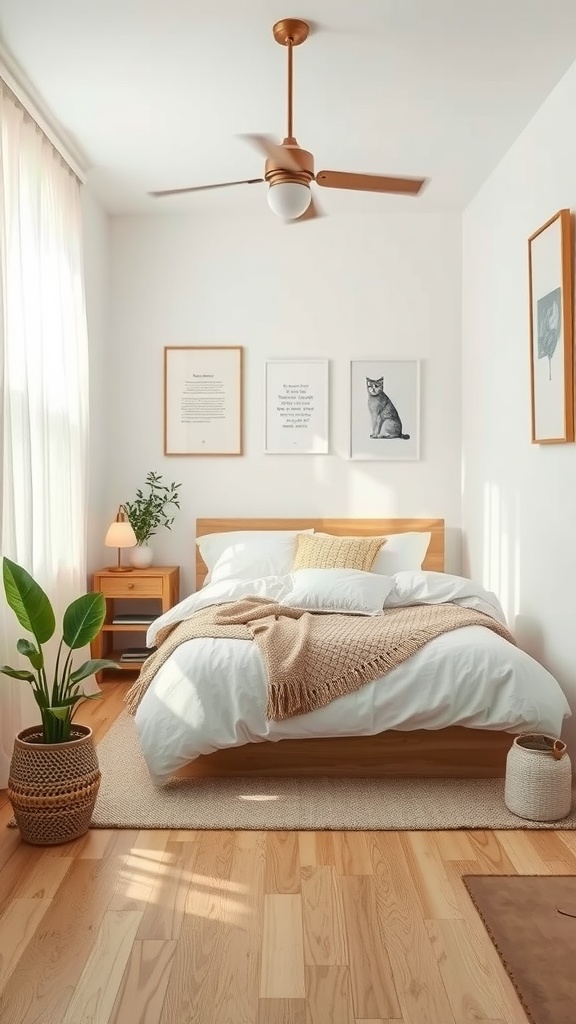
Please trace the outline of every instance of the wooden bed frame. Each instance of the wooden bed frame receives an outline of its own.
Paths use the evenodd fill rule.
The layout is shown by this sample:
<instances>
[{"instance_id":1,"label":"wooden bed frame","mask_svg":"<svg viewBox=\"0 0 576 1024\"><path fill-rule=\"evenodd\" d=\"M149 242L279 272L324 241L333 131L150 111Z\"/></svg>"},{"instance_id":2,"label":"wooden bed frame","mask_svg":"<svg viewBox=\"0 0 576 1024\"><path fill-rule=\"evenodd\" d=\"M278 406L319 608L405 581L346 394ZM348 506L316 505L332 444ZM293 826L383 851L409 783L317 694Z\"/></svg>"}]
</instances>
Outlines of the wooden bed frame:
<instances>
[{"instance_id":1,"label":"wooden bed frame","mask_svg":"<svg viewBox=\"0 0 576 1024\"><path fill-rule=\"evenodd\" d=\"M304 776L369 777L398 776L492 778L504 776L507 753L513 741L513 734L460 727L451 727L439 730L389 731L372 736L266 741L218 751L198 758L178 773L180 777L193 778L223 776L284 777ZM199 519L196 524L196 535L242 530L293 530L310 528L335 535L373 536L409 532L431 532L431 540L422 568L433 571L444 571L444 521L437 519ZM196 587L200 588L208 572L197 548L196 569Z\"/></svg>"}]
</instances>

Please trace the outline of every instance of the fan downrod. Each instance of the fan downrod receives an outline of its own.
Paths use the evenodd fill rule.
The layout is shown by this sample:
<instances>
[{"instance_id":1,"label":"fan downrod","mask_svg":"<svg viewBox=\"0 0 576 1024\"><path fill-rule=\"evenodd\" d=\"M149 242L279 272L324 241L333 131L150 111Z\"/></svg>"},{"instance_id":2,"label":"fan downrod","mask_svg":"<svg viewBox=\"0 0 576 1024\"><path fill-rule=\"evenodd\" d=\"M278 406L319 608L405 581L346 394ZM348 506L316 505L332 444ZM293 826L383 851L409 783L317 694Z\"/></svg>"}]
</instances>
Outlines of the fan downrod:
<instances>
[{"instance_id":1,"label":"fan downrod","mask_svg":"<svg viewBox=\"0 0 576 1024\"><path fill-rule=\"evenodd\" d=\"M286 47L291 42L293 46L297 46L304 42L307 38L309 33L309 27L308 23L300 19L288 18L276 22L273 27L273 34L276 42Z\"/></svg>"}]
</instances>

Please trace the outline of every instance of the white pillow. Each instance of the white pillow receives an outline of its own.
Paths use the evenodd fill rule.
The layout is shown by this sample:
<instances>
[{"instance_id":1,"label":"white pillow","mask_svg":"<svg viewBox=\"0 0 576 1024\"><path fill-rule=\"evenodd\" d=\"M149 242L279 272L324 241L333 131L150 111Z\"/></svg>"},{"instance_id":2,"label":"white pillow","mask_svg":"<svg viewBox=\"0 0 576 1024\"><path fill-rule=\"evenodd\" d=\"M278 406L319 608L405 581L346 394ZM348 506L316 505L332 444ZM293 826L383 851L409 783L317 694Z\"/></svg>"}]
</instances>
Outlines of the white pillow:
<instances>
[{"instance_id":1,"label":"white pillow","mask_svg":"<svg viewBox=\"0 0 576 1024\"><path fill-rule=\"evenodd\" d=\"M387 577L353 569L331 568L322 569L308 568L293 571L290 575L291 585L287 594L281 598L281 603L289 607L300 608L316 612L338 612L361 615L376 615L382 612L384 603L393 586L393 580Z\"/></svg>"},{"instance_id":2,"label":"white pillow","mask_svg":"<svg viewBox=\"0 0 576 1024\"><path fill-rule=\"evenodd\" d=\"M238 531L210 534L198 538L196 542L208 570L204 585L226 579L254 579L259 577L284 575L289 573L292 568L295 555L297 539L300 533L314 533L313 529L297 531Z\"/></svg>"},{"instance_id":3,"label":"white pillow","mask_svg":"<svg viewBox=\"0 0 576 1024\"><path fill-rule=\"evenodd\" d=\"M405 571L397 574L392 581L392 588L386 600L386 607L396 607L420 604L454 603L486 613L497 619L506 625L506 619L497 595L467 578L440 572L422 571Z\"/></svg>"},{"instance_id":4,"label":"white pillow","mask_svg":"<svg viewBox=\"0 0 576 1024\"><path fill-rule=\"evenodd\" d=\"M409 532L399 534L387 535L385 544L381 547L371 568L371 573L381 574L389 576L402 571L415 571L420 570L428 549L431 536L430 532Z\"/></svg>"}]
</instances>

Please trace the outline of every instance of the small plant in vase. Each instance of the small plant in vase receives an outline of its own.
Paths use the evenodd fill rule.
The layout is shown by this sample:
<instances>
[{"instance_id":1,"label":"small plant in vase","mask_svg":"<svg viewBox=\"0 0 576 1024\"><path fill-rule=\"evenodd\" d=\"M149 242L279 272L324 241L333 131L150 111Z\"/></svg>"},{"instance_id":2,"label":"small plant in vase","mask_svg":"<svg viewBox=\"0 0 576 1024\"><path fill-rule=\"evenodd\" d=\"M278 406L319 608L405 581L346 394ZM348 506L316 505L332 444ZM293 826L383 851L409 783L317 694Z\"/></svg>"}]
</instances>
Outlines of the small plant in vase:
<instances>
[{"instance_id":1,"label":"small plant in vase","mask_svg":"<svg viewBox=\"0 0 576 1024\"><path fill-rule=\"evenodd\" d=\"M169 485L162 484L162 475L151 471L147 474L145 485L148 489L148 493L144 493L142 489L137 490L135 499L130 502L125 502L122 506L134 531L137 541L137 547L132 550L131 559L133 565L140 568L147 568L152 564L153 554L148 542L156 533L159 528L164 527L170 530L174 521L173 511L180 508L178 489L182 484L173 482Z\"/></svg>"},{"instance_id":2,"label":"small plant in vase","mask_svg":"<svg viewBox=\"0 0 576 1024\"><path fill-rule=\"evenodd\" d=\"M72 653L88 645L100 631L105 617L105 599L101 593L88 593L73 601L64 612L61 637L51 681L48 677L42 645L52 640L56 627L55 615L49 599L42 589L24 568L5 557L3 561L3 578L6 600L22 627L33 635L33 640L22 638L17 641L17 651L29 660L30 669L16 669L6 665L0 666L0 672L10 677L30 684L43 724L24 729L16 736L9 775L8 794L22 838L30 843L46 845L68 841L85 833L88 829L100 782L100 773L90 728L73 723L74 715L81 701L100 696L84 694L79 684L102 669L116 666L112 661L90 659L74 670Z\"/></svg>"}]
</instances>

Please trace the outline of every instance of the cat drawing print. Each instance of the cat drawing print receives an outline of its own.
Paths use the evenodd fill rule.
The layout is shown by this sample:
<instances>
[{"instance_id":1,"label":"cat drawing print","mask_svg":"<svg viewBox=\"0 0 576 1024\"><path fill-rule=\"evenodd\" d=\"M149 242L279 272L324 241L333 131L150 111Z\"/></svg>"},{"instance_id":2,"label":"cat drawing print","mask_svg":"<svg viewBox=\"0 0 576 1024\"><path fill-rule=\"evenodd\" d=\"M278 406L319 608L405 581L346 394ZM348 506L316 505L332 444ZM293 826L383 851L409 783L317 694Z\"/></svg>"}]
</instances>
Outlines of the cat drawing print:
<instances>
[{"instance_id":1,"label":"cat drawing print","mask_svg":"<svg viewBox=\"0 0 576 1024\"><path fill-rule=\"evenodd\" d=\"M376 379L366 378L366 382L368 397L367 402L372 424L372 430L370 435L371 439L409 439L410 435L402 432L402 421L394 404L383 389L383 377Z\"/></svg>"}]
</instances>

